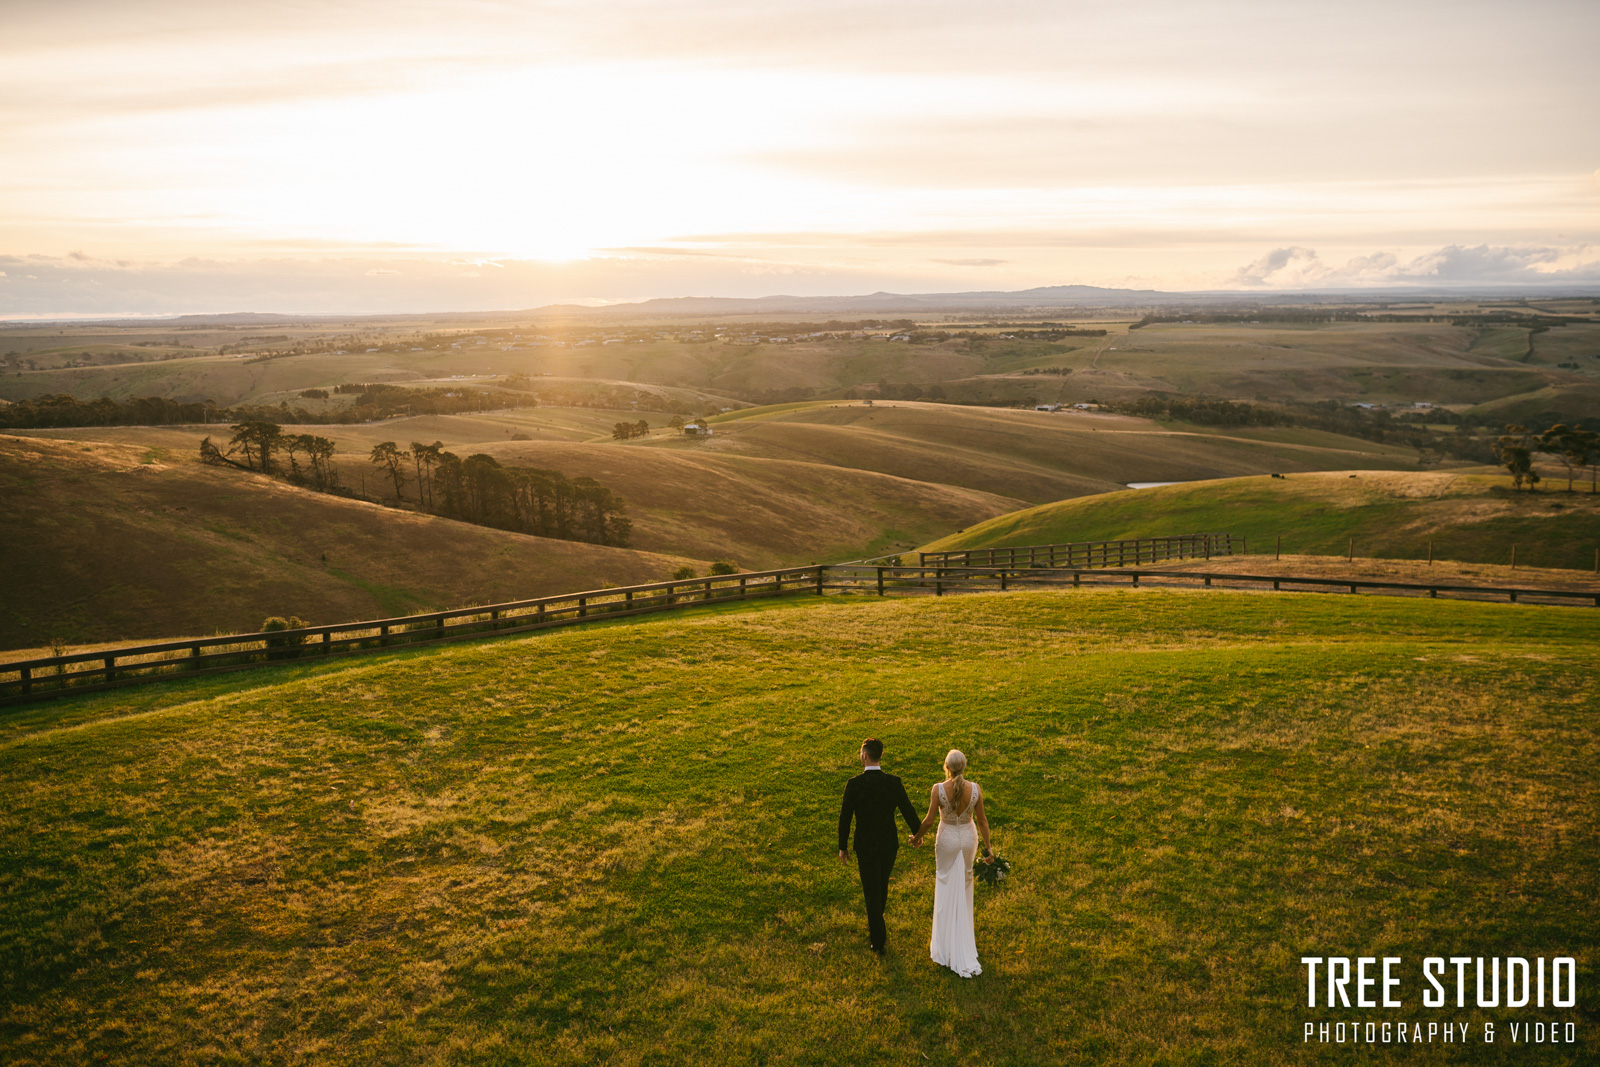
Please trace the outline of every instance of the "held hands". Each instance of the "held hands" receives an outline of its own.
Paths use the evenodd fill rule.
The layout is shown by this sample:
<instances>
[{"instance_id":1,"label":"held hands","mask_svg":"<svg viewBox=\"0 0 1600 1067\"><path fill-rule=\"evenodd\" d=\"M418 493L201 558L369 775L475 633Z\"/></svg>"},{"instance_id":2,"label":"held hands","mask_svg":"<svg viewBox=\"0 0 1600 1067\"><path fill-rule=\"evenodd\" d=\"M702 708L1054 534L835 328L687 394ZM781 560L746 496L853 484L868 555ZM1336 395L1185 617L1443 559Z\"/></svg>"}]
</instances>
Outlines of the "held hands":
<instances>
[{"instance_id":1,"label":"held hands","mask_svg":"<svg viewBox=\"0 0 1600 1067\"><path fill-rule=\"evenodd\" d=\"M908 837L908 842L912 847L921 848L923 841L923 834L919 832Z\"/></svg>"},{"instance_id":2,"label":"held hands","mask_svg":"<svg viewBox=\"0 0 1600 1067\"><path fill-rule=\"evenodd\" d=\"M847 850L840 850L838 854L839 862L846 865L848 864L848 857L849 855Z\"/></svg>"}]
</instances>

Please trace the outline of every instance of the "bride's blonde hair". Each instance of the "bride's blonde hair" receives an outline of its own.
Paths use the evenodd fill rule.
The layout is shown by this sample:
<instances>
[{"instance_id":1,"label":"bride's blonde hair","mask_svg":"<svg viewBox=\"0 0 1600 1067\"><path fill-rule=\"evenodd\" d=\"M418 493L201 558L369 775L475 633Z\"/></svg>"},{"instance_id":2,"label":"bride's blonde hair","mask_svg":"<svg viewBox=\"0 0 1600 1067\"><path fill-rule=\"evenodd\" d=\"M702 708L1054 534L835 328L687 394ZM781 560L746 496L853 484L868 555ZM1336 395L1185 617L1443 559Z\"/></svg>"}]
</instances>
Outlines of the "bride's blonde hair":
<instances>
[{"instance_id":1,"label":"bride's blonde hair","mask_svg":"<svg viewBox=\"0 0 1600 1067\"><path fill-rule=\"evenodd\" d=\"M956 797L959 797L964 780L963 774L967 766L967 759L961 751L952 748L947 754L944 761L944 766L947 776L947 781L953 785L955 789ZM956 802L955 797L951 797L952 803Z\"/></svg>"}]
</instances>

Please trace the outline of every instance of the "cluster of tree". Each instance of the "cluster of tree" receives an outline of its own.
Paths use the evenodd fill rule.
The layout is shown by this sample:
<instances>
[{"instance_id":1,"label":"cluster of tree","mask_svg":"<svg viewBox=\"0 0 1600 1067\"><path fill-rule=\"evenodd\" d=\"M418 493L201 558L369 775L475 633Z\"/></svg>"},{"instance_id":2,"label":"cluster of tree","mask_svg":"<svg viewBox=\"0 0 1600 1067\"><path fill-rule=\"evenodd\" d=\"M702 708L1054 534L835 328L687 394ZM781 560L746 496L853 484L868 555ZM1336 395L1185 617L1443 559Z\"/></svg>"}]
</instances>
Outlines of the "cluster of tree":
<instances>
[{"instance_id":1,"label":"cluster of tree","mask_svg":"<svg viewBox=\"0 0 1600 1067\"><path fill-rule=\"evenodd\" d=\"M1587 467L1591 473L1591 492L1599 488L1596 469L1600 464L1600 433L1588 429L1557 424L1537 435L1521 425L1507 425L1505 434L1498 438L1494 446L1495 455L1511 475L1514 490L1527 486L1531 491L1541 481L1540 477L1533 467L1533 458L1537 453L1552 456L1565 467L1567 475L1567 491L1572 492L1575 474Z\"/></svg>"},{"instance_id":2,"label":"cluster of tree","mask_svg":"<svg viewBox=\"0 0 1600 1067\"><path fill-rule=\"evenodd\" d=\"M476 453L464 459L444 449L442 442L412 442L409 451L388 440L373 447L369 459L393 481L395 502L407 505L407 476L414 474L418 509L476 524L553 538L627 547L632 523L624 514L624 503L609 490L588 477L571 479L554 470L502 466L491 456ZM264 473L324 492L354 495L340 486L332 440L314 435L285 433L280 425L264 420L249 420L231 427L233 435L223 448L207 437L199 444L202 462Z\"/></svg>"},{"instance_id":3,"label":"cluster of tree","mask_svg":"<svg viewBox=\"0 0 1600 1067\"><path fill-rule=\"evenodd\" d=\"M1043 375L1058 376L1063 376L1070 375L1073 369L1068 367L1052 366L1052 367L1028 369L1021 372L1022 375L1029 376Z\"/></svg>"},{"instance_id":4,"label":"cluster of tree","mask_svg":"<svg viewBox=\"0 0 1600 1067\"><path fill-rule=\"evenodd\" d=\"M145 397L119 401L105 397L83 402L68 394L39 396L0 408L0 428L38 428L125 425L163 425L255 421L310 424L345 424L375 421L401 414L450 414L529 406L528 396L501 390L456 389L410 389L384 384L358 386L359 395L351 406L315 413L283 403L275 407L252 405L220 408L211 401L180 402L160 397ZM322 390L307 390L303 397L313 393L327 393ZM342 385L336 392L352 392Z\"/></svg>"},{"instance_id":5,"label":"cluster of tree","mask_svg":"<svg viewBox=\"0 0 1600 1067\"><path fill-rule=\"evenodd\" d=\"M221 421L222 412L210 401L180 402L158 397L136 398L121 402L105 397L89 401L80 401L68 394L41 396L0 407L0 428L36 428L127 425L165 425Z\"/></svg>"},{"instance_id":6,"label":"cluster of tree","mask_svg":"<svg viewBox=\"0 0 1600 1067\"><path fill-rule=\"evenodd\" d=\"M615 423L612 429L612 437L616 440L626 440L647 437L649 433L648 421L640 419L637 423L621 422Z\"/></svg>"},{"instance_id":7,"label":"cluster of tree","mask_svg":"<svg viewBox=\"0 0 1600 1067\"><path fill-rule=\"evenodd\" d=\"M335 446L332 440L317 435L285 433L280 425L266 420L251 419L232 426L233 435L225 450L214 444L210 436L204 438L199 447L201 462L213 465L226 465L282 477L297 485L307 485L320 491L333 492L339 489L337 468L333 460Z\"/></svg>"},{"instance_id":8,"label":"cluster of tree","mask_svg":"<svg viewBox=\"0 0 1600 1067\"><path fill-rule=\"evenodd\" d=\"M1465 327L1512 326L1532 328L1537 333L1552 327L1593 321L1586 318L1572 318L1516 309L1460 314L1443 313L1428 315L1395 313L1391 310L1313 308L1248 308L1242 310L1222 311L1201 309L1151 312L1132 325L1130 330L1160 323L1247 324L1326 324L1335 322L1440 323Z\"/></svg>"},{"instance_id":9,"label":"cluster of tree","mask_svg":"<svg viewBox=\"0 0 1600 1067\"><path fill-rule=\"evenodd\" d=\"M404 503L405 475L408 465L415 468L419 506L434 513L472 523L552 538L624 547L629 543L632 521L625 517L623 501L589 477L570 479L557 470L502 466L488 454L475 454L463 459L443 449L441 441L430 444L413 442L409 451L399 449L395 442L382 442L373 448L370 459L393 479L397 501Z\"/></svg>"}]
</instances>

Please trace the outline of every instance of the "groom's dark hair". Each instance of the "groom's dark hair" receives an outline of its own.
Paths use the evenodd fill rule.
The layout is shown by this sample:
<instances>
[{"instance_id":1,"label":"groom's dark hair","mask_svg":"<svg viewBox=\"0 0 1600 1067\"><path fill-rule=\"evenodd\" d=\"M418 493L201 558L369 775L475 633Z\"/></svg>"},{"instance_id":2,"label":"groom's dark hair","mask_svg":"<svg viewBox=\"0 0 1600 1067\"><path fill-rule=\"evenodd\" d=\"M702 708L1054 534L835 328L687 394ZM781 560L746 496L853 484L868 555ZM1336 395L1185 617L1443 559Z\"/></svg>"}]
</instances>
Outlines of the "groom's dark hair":
<instances>
[{"instance_id":1,"label":"groom's dark hair","mask_svg":"<svg viewBox=\"0 0 1600 1067\"><path fill-rule=\"evenodd\" d=\"M863 742L862 747L868 757L875 761L881 759L883 748L882 742L878 739L870 737Z\"/></svg>"}]
</instances>

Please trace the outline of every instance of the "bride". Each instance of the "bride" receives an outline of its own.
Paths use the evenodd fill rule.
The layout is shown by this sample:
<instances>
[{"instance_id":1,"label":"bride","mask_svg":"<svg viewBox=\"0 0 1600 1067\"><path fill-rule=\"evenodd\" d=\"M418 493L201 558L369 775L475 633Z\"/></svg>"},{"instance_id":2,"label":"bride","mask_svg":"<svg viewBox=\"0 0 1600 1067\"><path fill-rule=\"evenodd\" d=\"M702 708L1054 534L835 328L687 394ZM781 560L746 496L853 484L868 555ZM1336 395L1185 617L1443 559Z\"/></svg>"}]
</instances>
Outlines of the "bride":
<instances>
[{"instance_id":1,"label":"bride","mask_svg":"<svg viewBox=\"0 0 1600 1067\"><path fill-rule=\"evenodd\" d=\"M931 788L929 809L911 843L918 846L937 815L939 826L935 840L936 880L930 954L934 962L947 967L964 978L981 974L976 950L973 919L974 885L972 870L981 836L984 862L994 861L989 845L990 834L979 786L964 779L968 759L960 751L952 749L944 760L945 779Z\"/></svg>"}]
</instances>

